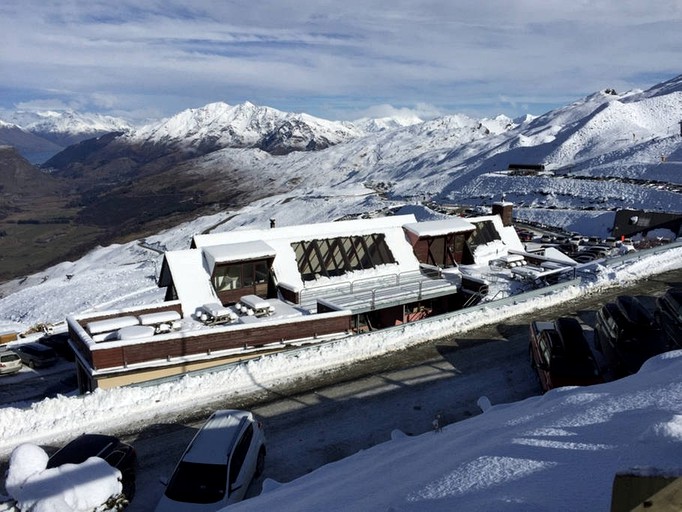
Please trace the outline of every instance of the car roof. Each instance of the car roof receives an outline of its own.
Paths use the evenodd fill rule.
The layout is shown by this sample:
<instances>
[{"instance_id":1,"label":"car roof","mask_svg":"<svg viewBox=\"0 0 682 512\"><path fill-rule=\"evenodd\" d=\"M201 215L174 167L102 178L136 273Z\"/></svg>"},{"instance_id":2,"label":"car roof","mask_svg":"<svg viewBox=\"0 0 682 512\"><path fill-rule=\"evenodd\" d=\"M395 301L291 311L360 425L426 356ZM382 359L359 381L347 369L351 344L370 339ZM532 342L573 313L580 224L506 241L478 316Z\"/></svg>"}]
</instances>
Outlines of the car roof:
<instances>
[{"instance_id":1,"label":"car roof","mask_svg":"<svg viewBox=\"0 0 682 512\"><path fill-rule=\"evenodd\" d=\"M232 450L243 424L248 420L251 415L248 411L232 410L215 411L196 435L188 447L182 460L188 462L226 464L228 455Z\"/></svg>"},{"instance_id":2,"label":"car roof","mask_svg":"<svg viewBox=\"0 0 682 512\"><path fill-rule=\"evenodd\" d=\"M66 445L52 456L48 462L48 468L61 466L66 463L80 464L90 457L96 456L105 458L112 449L118 445L120 441L116 437L102 434L83 434Z\"/></svg>"},{"instance_id":3,"label":"car roof","mask_svg":"<svg viewBox=\"0 0 682 512\"><path fill-rule=\"evenodd\" d=\"M53 349L47 346L37 343L28 343L24 344L15 346L15 349L22 351L33 352L38 352L46 354L53 352Z\"/></svg>"}]
</instances>

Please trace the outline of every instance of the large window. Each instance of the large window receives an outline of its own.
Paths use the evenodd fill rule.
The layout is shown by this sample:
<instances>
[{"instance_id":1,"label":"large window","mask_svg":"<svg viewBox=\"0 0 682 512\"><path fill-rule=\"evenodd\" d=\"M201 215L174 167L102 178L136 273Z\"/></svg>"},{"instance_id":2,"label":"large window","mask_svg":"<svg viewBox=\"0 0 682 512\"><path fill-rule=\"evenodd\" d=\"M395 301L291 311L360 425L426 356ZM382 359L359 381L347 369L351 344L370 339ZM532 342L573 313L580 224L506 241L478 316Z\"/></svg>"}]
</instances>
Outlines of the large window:
<instances>
[{"instance_id":1,"label":"large window","mask_svg":"<svg viewBox=\"0 0 682 512\"><path fill-rule=\"evenodd\" d=\"M473 234L468 240L467 243L472 254L474 253L476 247L480 245L484 245L495 240L499 240L500 237L492 221L475 222L476 229Z\"/></svg>"},{"instance_id":2,"label":"large window","mask_svg":"<svg viewBox=\"0 0 682 512\"><path fill-rule=\"evenodd\" d=\"M313 280L319 277L332 277L341 275L347 272L374 268L379 265L395 263L395 259L386 243L384 234L371 234L373 235L358 236L297 242L292 244L296 257L299 271L304 281Z\"/></svg>"},{"instance_id":3,"label":"large window","mask_svg":"<svg viewBox=\"0 0 682 512\"><path fill-rule=\"evenodd\" d=\"M464 236L459 234L451 234L446 236L440 236L428 239L428 258L427 263L444 268L455 266L461 261L464 244Z\"/></svg>"},{"instance_id":4,"label":"large window","mask_svg":"<svg viewBox=\"0 0 682 512\"><path fill-rule=\"evenodd\" d=\"M249 261L215 266L213 274L213 283L216 291L222 291L239 289L267 283L268 275L268 264L264 261Z\"/></svg>"}]
</instances>

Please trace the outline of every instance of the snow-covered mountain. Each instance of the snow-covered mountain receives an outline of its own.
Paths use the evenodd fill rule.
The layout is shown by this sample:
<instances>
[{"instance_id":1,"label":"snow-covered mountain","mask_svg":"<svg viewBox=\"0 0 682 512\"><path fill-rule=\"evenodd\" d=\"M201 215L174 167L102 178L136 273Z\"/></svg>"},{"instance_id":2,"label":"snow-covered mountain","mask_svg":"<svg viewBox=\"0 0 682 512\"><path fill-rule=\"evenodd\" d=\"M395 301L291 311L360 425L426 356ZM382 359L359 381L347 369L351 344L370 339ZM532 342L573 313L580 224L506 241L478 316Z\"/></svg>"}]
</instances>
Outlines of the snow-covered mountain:
<instances>
[{"instance_id":1,"label":"snow-covered mountain","mask_svg":"<svg viewBox=\"0 0 682 512\"><path fill-rule=\"evenodd\" d=\"M132 130L132 125L123 119L95 113L81 113L71 110L55 111L49 110L47 111L18 111L11 113L8 117L8 121L20 126L27 131L42 137L64 147L86 139L110 132L126 132Z\"/></svg>"},{"instance_id":2,"label":"snow-covered mountain","mask_svg":"<svg viewBox=\"0 0 682 512\"><path fill-rule=\"evenodd\" d=\"M27 158L34 163L39 163L57 152L61 151L62 147L46 139L34 134L15 124L6 122L0 120L0 145L4 145L11 146Z\"/></svg>"},{"instance_id":3,"label":"snow-covered mountain","mask_svg":"<svg viewBox=\"0 0 682 512\"><path fill-rule=\"evenodd\" d=\"M0 143L12 145L33 163L41 163L70 145L111 132L129 132L132 128L131 124L120 118L93 113L81 113L70 110L63 111L20 111L0 113L0 130Z\"/></svg>"},{"instance_id":4,"label":"snow-covered mountain","mask_svg":"<svg viewBox=\"0 0 682 512\"><path fill-rule=\"evenodd\" d=\"M423 123L422 119L415 115L400 115L398 116L376 118L363 118L356 120L349 124L361 130L366 133L375 133L413 125Z\"/></svg>"},{"instance_id":5,"label":"snow-covered mountain","mask_svg":"<svg viewBox=\"0 0 682 512\"><path fill-rule=\"evenodd\" d=\"M254 105L248 102L234 106L221 102L216 102L197 109L189 109L159 123L154 123L141 128L130 135L129 140L141 144L149 143L218 149L227 148L257 147L274 154L285 154L290 152L321 149L356 138L362 134L358 129L338 122L328 121L305 114L286 113L273 108Z\"/></svg>"},{"instance_id":6,"label":"snow-covered mountain","mask_svg":"<svg viewBox=\"0 0 682 512\"><path fill-rule=\"evenodd\" d=\"M682 185L682 160L679 156L682 147L678 123L682 116L681 86L679 78L645 91L632 91L620 94L612 90L601 91L542 116L515 120L502 116L492 119L479 120L460 115L447 116L408 126L370 133L318 152L271 155L255 150L238 151L226 148L194 160L192 172L219 176L224 168L238 168L280 176L283 181L294 181L309 189L332 185L366 185L393 198L431 198L441 202L472 206L486 205L503 193L519 207L519 215L552 223L558 209L563 220L566 212L596 209L606 212L625 207L680 212L682 208L679 192L671 190ZM544 164L549 172L541 175L527 176L507 171L511 163Z\"/></svg>"}]
</instances>

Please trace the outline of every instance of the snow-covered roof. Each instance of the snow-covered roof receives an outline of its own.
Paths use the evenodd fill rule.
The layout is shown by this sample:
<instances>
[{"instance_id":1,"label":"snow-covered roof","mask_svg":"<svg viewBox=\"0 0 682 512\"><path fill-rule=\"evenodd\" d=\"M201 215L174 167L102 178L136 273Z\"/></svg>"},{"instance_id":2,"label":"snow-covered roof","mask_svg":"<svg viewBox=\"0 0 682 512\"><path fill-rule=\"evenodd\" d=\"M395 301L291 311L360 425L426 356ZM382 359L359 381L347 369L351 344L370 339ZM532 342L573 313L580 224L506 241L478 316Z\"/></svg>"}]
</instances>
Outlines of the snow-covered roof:
<instances>
[{"instance_id":1,"label":"snow-covered roof","mask_svg":"<svg viewBox=\"0 0 682 512\"><path fill-rule=\"evenodd\" d=\"M405 224L403 227L407 230L413 233L419 237L428 237L439 236L454 233L468 232L476 229L475 225L465 219L458 217L450 217L445 219Z\"/></svg>"},{"instance_id":2,"label":"snow-covered roof","mask_svg":"<svg viewBox=\"0 0 682 512\"><path fill-rule=\"evenodd\" d=\"M170 251L165 253L165 260L173 277L173 281L178 298L182 304L183 316L188 317L194 314L198 307L210 302L220 302L211 283L209 269L205 266L202 251L188 249L190 250Z\"/></svg>"},{"instance_id":3,"label":"snow-covered roof","mask_svg":"<svg viewBox=\"0 0 682 512\"><path fill-rule=\"evenodd\" d=\"M239 245L244 245L243 254L256 254L258 246L249 244L258 243L262 249L261 254L266 252L266 247L276 254L272 268L278 282L284 283L293 290L331 285L345 281L379 276L386 273L395 274L419 270L419 263L405 235L403 228L404 224L416 224L415 215L410 214L368 219L357 219L345 221L298 225L267 229L241 230L212 234L196 235L193 239L193 246L211 252L221 245L225 252L238 249ZM292 244L297 242L355 236L361 236L382 233L396 263L388 265L381 265L373 269L362 270L332 278L321 278L311 282L303 283Z\"/></svg>"},{"instance_id":4,"label":"snow-covered roof","mask_svg":"<svg viewBox=\"0 0 682 512\"><path fill-rule=\"evenodd\" d=\"M269 244L277 240L284 240L288 243L318 239L325 239L345 236L360 235L381 232L389 228L403 227L403 225L417 222L414 215L410 214L366 219L356 219L343 221L296 225L267 229L239 230L217 233L194 235L193 240L193 247L205 247L226 244L230 244L261 240Z\"/></svg>"},{"instance_id":5,"label":"snow-covered roof","mask_svg":"<svg viewBox=\"0 0 682 512\"><path fill-rule=\"evenodd\" d=\"M194 462L220 464L226 464L234 440L240 429L241 423L247 415L243 411L229 410L221 410L214 413L190 444L183 460L187 462Z\"/></svg>"},{"instance_id":6,"label":"snow-covered roof","mask_svg":"<svg viewBox=\"0 0 682 512\"><path fill-rule=\"evenodd\" d=\"M217 263L227 263L237 261L241 261L272 257L276 256L276 250L262 240L255 240L247 242L216 245L204 247L203 252L205 258L208 265L209 272L212 272Z\"/></svg>"},{"instance_id":7,"label":"snow-covered roof","mask_svg":"<svg viewBox=\"0 0 682 512\"><path fill-rule=\"evenodd\" d=\"M498 215L487 215L485 216L473 217L466 219L473 224L485 222L491 222L500 239L493 240L483 245L477 246L474 251L474 260L476 265L487 265L491 259L496 259L507 254L509 250L524 251L525 248L513 226L505 226Z\"/></svg>"}]
</instances>

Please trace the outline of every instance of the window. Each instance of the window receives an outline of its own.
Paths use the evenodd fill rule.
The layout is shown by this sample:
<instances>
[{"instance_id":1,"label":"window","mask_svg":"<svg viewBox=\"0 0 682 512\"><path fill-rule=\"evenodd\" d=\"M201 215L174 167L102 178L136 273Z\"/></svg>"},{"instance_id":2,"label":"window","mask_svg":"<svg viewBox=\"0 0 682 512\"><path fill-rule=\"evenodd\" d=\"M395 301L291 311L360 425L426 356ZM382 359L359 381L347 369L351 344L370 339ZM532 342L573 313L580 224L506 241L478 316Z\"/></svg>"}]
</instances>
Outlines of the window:
<instances>
[{"instance_id":1,"label":"window","mask_svg":"<svg viewBox=\"0 0 682 512\"><path fill-rule=\"evenodd\" d=\"M225 496L226 488L227 464L206 464L181 461L178 466L165 491L166 496L175 501L204 504L219 502Z\"/></svg>"},{"instance_id":2,"label":"window","mask_svg":"<svg viewBox=\"0 0 682 512\"><path fill-rule=\"evenodd\" d=\"M239 289L247 287L252 287L256 284L267 284L269 267L266 261L260 260L217 265L214 269L212 278L214 287L216 291L223 291Z\"/></svg>"},{"instance_id":3,"label":"window","mask_svg":"<svg viewBox=\"0 0 682 512\"><path fill-rule=\"evenodd\" d=\"M484 245L492 241L501 239L492 221L475 222L476 229L468 240L467 242L472 253L474 252L476 247L480 245Z\"/></svg>"},{"instance_id":4,"label":"window","mask_svg":"<svg viewBox=\"0 0 682 512\"><path fill-rule=\"evenodd\" d=\"M249 424L243 435L235 448L230 464L230 478L229 483L231 487L236 482L249 450L253 436L253 424Z\"/></svg>"},{"instance_id":5,"label":"window","mask_svg":"<svg viewBox=\"0 0 682 512\"><path fill-rule=\"evenodd\" d=\"M242 273L242 267L241 263L236 265L215 266L213 278L214 286L217 291L237 289L242 287L241 277Z\"/></svg>"},{"instance_id":6,"label":"window","mask_svg":"<svg viewBox=\"0 0 682 512\"><path fill-rule=\"evenodd\" d=\"M374 268L380 265L395 263L395 259L386 243L384 234L374 234L362 236L344 237L298 242L291 244L296 256L299 271L304 281L313 280L319 277L332 277L342 275L348 272Z\"/></svg>"}]
</instances>

